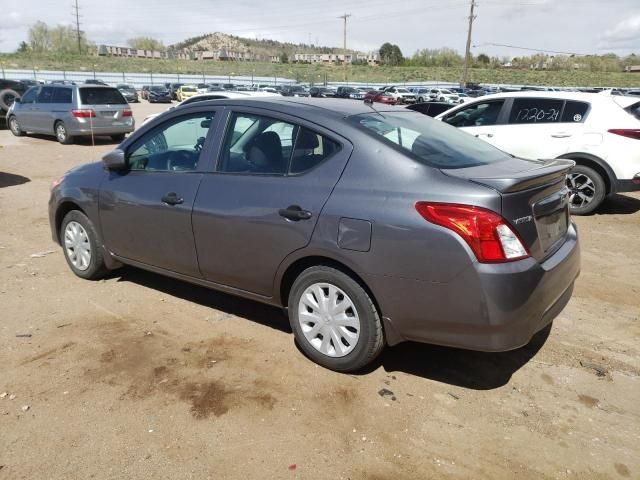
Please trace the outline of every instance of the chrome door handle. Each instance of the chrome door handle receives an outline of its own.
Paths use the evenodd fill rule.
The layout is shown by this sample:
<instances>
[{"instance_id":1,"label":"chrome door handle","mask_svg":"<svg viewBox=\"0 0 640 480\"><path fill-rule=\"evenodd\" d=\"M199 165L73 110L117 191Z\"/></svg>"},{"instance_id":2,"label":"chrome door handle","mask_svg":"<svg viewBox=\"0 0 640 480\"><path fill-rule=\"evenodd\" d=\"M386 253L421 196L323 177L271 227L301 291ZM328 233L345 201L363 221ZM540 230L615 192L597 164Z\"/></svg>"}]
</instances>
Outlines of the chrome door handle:
<instances>
[{"instance_id":1,"label":"chrome door handle","mask_svg":"<svg viewBox=\"0 0 640 480\"><path fill-rule=\"evenodd\" d=\"M480 133L475 135L478 139L481 136L485 136L489 138L492 138L494 135L491 133Z\"/></svg>"},{"instance_id":2,"label":"chrome door handle","mask_svg":"<svg viewBox=\"0 0 640 480\"><path fill-rule=\"evenodd\" d=\"M562 132L552 133L551 136L553 138L567 138L572 136L572 134L570 133Z\"/></svg>"}]
</instances>

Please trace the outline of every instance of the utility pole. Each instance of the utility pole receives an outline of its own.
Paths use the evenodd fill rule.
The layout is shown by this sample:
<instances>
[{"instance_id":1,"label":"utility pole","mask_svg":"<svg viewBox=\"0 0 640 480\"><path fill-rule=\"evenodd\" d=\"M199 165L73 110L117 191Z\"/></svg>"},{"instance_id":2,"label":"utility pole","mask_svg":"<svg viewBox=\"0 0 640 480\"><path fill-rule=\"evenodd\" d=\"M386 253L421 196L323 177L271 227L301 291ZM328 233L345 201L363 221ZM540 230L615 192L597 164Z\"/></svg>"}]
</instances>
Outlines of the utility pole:
<instances>
[{"instance_id":1,"label":"utility pole","mask_svg":"<svg viewBox=\"0 0 640 480\"><path fill-rule=\"evenodd\" d=\"M473 23L477 16L478 15L474 15L474 10L476 5L475 0L471 0L470 9L467 40L463 75L462 84L463 87L466 87L468 79L468 71L470 60L471 53L470 50L471 46L472 30Z\"/></svg>"},{"instance_id":2,"label":"utility pole","mask_svg":"<svg viewBox=\"0 0 640 480\"><path fill-rule=\"evenodd\" d=\"M76 30L78 49L78 53L80 54L82 53L81 48L81 39L80 24L79 17L80 19L79 11L78 0L75 0L75 5L74 5L76 25Z\"/></svg>"},{"instance_id":3,"label":"utility pole","mask_svg":"<svg viewBox=\"0 0 640 480\"><path fill-rule=\"evenodd\" d=\"M343 60L344 80L346 83L347 79L346 59L347 53L347 20L352 14L345 14L337 18L344 19L343 40Z\"/></svg>"}]
</instances>

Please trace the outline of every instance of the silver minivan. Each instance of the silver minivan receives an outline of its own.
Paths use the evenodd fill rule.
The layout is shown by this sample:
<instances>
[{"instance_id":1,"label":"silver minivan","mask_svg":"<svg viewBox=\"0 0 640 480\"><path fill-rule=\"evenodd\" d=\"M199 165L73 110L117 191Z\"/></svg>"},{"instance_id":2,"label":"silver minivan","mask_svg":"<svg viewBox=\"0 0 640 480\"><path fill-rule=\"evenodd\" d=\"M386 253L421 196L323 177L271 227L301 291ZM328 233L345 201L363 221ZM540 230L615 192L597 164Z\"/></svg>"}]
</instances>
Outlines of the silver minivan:
<instances>
[{"instance_id":1,"label":"silver minivan","mask_svg":"<svg viewBox=\"0 0 640 480\"><path fill-rule=\"evenodd\" d=\"M74 137L83 136L109 136L115 141L121 142L127 133L134 131L135 124L132 112L126 100L116 88L96 85L44 85L30 88L21 98L16 100L7 113L8 126L14 135L21 136L27 133L35 133L55 136L60 143L68 144L73 142Z\"/></svg>"}]
</instances>

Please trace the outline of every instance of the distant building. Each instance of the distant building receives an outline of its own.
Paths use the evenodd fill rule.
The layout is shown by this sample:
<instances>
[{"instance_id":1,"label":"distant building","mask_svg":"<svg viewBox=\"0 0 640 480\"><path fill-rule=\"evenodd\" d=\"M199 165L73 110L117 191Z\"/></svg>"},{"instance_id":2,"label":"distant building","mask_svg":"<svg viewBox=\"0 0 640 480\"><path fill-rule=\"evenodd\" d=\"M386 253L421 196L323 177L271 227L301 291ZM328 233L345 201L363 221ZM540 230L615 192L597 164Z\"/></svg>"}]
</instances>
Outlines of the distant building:
<instances>
[{"instance_id":1,"label":"distant building","mask_svg":"<svg viewBox=\"0 0 640 480\"><path fill-rule=\"evenodd\" d=\"M633 66L626 66L625 68L625 72L630 73L640 73L640 65L635 65Z\"/></svg>"},{"instance_id":2,"label":"distant building","mask_svg":"<svg viewBox=\"0 0 640 480\"><path fill-rule=\"evenodd\" d=\"M341 54L329 53L331 54L311 53L295 53L292 60L293 63L322 64L352 63L354 59L354 53ZM377 52L364 53L360 52L355 52L355 59L361 61L365 61L370 65L376 65L380 63L379 56Z\"/></svg>"},{"instance_id":3,"label":"distant building","mask_svg":"<svg viewBox=\"0 0 640 480\"><path fill-rule=\"evenodd\" d=\"M216 51L198 51L180 50L156 51L135 49L127 47L123 47L100 45L96 52L98 56L107 56L156 59L183 59L217 61L250 61L272 63L281 63L280 55L271 55L253 54L250 52L240 52L223 49Z\"/></svg>"}]
</instances>

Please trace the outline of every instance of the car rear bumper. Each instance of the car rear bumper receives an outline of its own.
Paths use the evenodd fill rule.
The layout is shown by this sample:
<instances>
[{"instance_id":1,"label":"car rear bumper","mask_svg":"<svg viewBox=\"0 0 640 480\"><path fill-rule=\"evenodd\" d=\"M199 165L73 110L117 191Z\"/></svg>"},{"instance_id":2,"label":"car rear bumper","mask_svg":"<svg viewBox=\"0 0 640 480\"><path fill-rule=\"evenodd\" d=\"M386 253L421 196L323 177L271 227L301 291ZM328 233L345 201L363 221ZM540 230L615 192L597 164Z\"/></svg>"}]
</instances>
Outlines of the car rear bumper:
<instances>
[{"instance_id":1,"label":"car rear bumper","mask_svg":"<svg viewBox=\"0 0 640 480\"><path fill-rule=\"evenodd\" d=\"M618 193L629 192L640 191L640 173L632 180L616 180L616 187L615 191Z\"/></svg>"},{"instance_id":2,"label":"car rear bumper","mask_svg":"<svg viewBox=\"0 0 640 480\"><path fill-rule=\"evenodd\" d=\"M89 125L84 125L68 126L68 131L71 136L84 136L99 135L97 136L106 135L104 136L129 133L134 131L134 124L132 123L127 125L97 126L93 126L93 128Z\"/></svg>"},{"instance_id":3,"label":"car rear bumper","mask_svg":"<svg viewBox=\"0 0 640 480\"><path fill-rule=\"evenodd\" d=\"M576 228L573 224L569 229L565 243L550 257L541 263L531 258L507 264L484 264L474 263L448 283L431 283L405 278L376 276L365 278L377 299L383 312L388 343L392 345L408 340L482 351L505 351L515 349L527 344L535 334L554 320L571 298L574 282L580 271L580 249Z\"/></svg>"}]
</instances>

